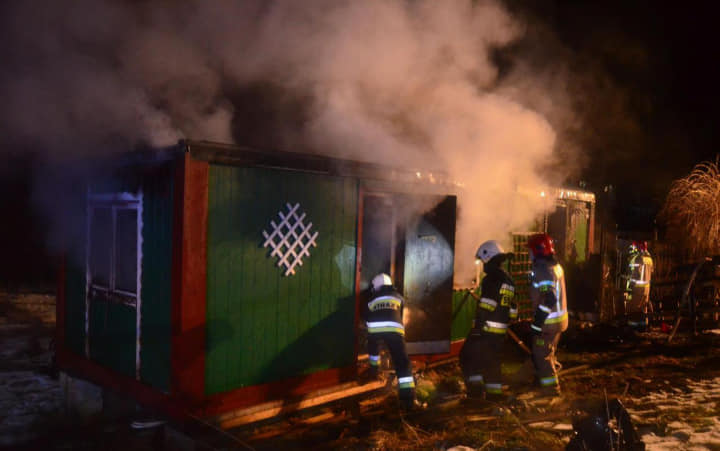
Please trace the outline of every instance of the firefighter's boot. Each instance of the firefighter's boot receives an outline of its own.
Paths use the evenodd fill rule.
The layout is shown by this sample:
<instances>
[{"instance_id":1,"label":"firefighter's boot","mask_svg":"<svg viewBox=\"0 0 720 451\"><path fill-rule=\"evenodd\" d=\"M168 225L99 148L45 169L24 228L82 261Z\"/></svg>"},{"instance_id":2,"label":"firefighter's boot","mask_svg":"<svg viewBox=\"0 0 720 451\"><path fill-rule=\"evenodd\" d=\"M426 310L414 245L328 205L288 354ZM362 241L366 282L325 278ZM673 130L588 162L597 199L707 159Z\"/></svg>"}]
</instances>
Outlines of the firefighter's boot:
<instances>
[{"instance_id":1,"label":"firefighter's boot","mask_svg":"<svg viewBox=\"0 0 720 451\"><path fill-rule=\"evenodd\" d=\"M488 401L494 403L499 403L504 404L508 402L509 398L507 395L500 393L486 393L485 398Z\"/></svg>"},{"instance_id":2,"label":"firefighter's boot","mask_svg":"<svg viewBox=\"0 0 720 451\"><path fill-rule=\"evenodd\" d=\"M548 386L542 387L539 391L537 398L558 398L562 396L562 394L559 385Z\"/></svg>"},{"instance_id":3,"label":"firefighter's boot","mask_svg":"<svg viewBox=\"0 0 720 451\"><path fill-rule=\"evenodd\" d=\"M365 371L361 372L359 378L359 383L362 385L374 382L380 379L380 374L378 366L369 366Z\"/></svg>"},{"instance_id":4,"label":"firefighter's boot","mask_svg":"<svg viewBox=\"0 0 720 451\"><path fill-rule=\"evenodd\" d=\"M466 396L468 400L483 400L485 397L485 393L484 388L482 384L470 384L466 385L467 389L466 392Z\"/></svg>"}]
</instances>

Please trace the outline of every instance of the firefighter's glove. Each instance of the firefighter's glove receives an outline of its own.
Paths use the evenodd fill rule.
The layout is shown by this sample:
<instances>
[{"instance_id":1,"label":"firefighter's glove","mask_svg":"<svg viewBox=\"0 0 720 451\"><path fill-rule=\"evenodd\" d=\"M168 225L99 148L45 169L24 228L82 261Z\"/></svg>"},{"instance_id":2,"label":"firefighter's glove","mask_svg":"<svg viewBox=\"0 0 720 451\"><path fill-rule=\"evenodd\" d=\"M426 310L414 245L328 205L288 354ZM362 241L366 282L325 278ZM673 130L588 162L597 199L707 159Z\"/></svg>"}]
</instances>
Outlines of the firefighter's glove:
<instances>
[{"instance_id":1,"label":"firefighter's glove","mask_svg":"<svg viewBox=\"0 0 720 451\"><path fill-rule=\"evenodd\" d=\"M541 305L537 308L535 312L534 319L531 325L531 332L536 335L542 334L542 328L550 312L550 310L546 307Z\"/></svg>"},{"instance_id":2,"label":"firefighter's glove","mask_svg":"<svg viewBox=\"0 0 720 451\"><path fill-rule=\"evenodd\" d=\"M542 292L543 305L551 309L557 304L557 298L554 292L550 290L547 290Z\"/></svg>"}]
</instances>

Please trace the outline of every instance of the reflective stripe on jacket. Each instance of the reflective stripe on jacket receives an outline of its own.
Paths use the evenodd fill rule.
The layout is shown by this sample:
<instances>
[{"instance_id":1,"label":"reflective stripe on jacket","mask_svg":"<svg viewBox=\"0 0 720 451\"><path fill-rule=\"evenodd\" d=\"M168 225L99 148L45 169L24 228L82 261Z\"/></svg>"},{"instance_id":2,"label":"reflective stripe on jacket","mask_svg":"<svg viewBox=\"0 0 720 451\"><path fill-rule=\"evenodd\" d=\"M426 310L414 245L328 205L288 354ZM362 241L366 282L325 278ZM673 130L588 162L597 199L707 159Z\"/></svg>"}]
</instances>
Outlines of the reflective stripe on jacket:
<instances>
[{"instance_id":1,"label":"reflective stripe on jacket","mask_svg":"<svg viewBox=\"0 0 720 451\"><path fill-rule=\"evenodd\" d=\"M539 308L549 313L543 325L543 332L561 332L567 329L568 325L567 300L564 273L562 266L554 259L536 258L532 265L530 295L534 310ZM551 308L544 304L545 292L550 292L554 295L556 302Z\"/></svg>"},{"instance_id":2,"label":"reflective stripe on jacket","mask_svg":"<svg viewBox=\"0 0 720 451\"><path fill-rule=\"evenodd\" d=\"M631 291L633 287L638 287L638 288L647 286L649 287L653 270L653 260L648 253L643 252L643 253L634 255L630 257L628 265L628 273L629 275L626 290Z\"/></svg>"},{"instance_id":3,"label":"reflective stripe on jacket","mask_svg":"<svg viewBox=\"0 0 720 451\"><path fill-rule=\"evenodd\" d=\"M376 292L366 305L364 311L365 322L369 333L375 333L392 332L404 335L403 315L404 303L404 298L391 286L385 286Z\"/></svg>"},{"instance_id":4,"label":"reflective stripe on jacket","mask_svg":"<svg viewBox=\"0 0 720 451\"><path fill-rule=\"evenodd\" d=\"M480 330L487 333L500 334L506 334L510 320L517 317L517 308L514 303L515 289L513 281L509 274L505 270L498 266L492 265L485 265L486 276L483 278L481 286L481 298L477 305L475 322L474 326L476 330Z\"/></svg>"}]
</instances>

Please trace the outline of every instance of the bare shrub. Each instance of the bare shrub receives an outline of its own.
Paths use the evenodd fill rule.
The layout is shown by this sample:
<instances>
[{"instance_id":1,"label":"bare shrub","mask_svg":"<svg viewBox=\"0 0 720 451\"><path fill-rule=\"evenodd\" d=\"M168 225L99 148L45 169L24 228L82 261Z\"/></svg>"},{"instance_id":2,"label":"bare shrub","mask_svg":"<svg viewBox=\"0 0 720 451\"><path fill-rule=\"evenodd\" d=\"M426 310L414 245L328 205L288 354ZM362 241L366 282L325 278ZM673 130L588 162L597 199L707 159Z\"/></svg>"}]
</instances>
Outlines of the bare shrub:
<instances>
[{"instance_id":1,"label":"bare shrub","mask_svg":"<svg viewBox=\"0 0 720 451\"><path fill-rule=\"evenodd\" d=\"M720 253L720 156L717 156L715 162L709 161L697 164L689 175L673 182L659 217L667 223L669 236L695 256L711 255Z\"/></svg>"}]
</instances>

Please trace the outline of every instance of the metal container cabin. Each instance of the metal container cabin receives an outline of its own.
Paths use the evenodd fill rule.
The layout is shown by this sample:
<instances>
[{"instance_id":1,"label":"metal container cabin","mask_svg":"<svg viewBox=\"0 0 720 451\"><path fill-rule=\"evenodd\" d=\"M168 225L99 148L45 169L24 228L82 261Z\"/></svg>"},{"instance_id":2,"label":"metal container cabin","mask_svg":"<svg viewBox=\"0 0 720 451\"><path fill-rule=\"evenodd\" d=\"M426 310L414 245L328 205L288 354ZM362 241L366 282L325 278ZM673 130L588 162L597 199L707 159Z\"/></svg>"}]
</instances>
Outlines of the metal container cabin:
<instances>
[{"instance_id":1,"label":"metal container cabin","mask_svg":"<svg viewBox=\"0 0 720 451\"><path fill-rule=\"evenodd\" d=\"M292 397L356 379L362 336L358 331L360 304L367 281L378 271L389 271L408 298L407 338L411 352L419 356L450 353L456 197L452 185L432 176L372 164L289 152L272 152L204 142L185 141L162 157L140 158L103 178L103 183L90 182L84 202L85 246L68 254L59 286L57 351L59 368L182 416L188 413L207 417L277 399Z\"/></svg>"}]
</instances>

